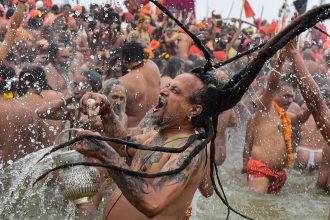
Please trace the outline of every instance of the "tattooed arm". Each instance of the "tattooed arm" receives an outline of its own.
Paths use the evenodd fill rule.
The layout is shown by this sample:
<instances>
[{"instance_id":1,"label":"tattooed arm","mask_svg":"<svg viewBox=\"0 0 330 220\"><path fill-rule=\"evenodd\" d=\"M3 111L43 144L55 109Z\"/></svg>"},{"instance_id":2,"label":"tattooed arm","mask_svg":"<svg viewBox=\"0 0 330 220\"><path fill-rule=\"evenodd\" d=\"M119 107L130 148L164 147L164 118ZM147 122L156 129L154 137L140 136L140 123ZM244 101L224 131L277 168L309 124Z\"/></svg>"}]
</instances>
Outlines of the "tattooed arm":
<instances>
[{"instance_id":1,"label":"tattooed arm","mask_svg":"<svg viewBox=\"0 0 330 220\"><path fill-rule=\"evenodd\" d=\"M145 179L124 174L123 172L111 171L109 173L128 201L141 212L145 215L150 218L157 216L160 213L167 207L181 196L192 178L200 177L196 183L196 189L203 175L204 167L206 160L205 152L204 150L193 159L188 167L177 175L152 179ZM154 166L159 166L156 171L151 172L163 172L176 169L181 166L183 162L191 152L195 146L191 146L187 151L179 154L171 154L169 157L168 154L163 154L156 160L158 161L166 159L164 165L156 162L151 165ZM123 158L120 157L115 151L108 147L103 149L98 154L93 153L93 157L96 157L104 163L115 165L124 168L129 169ZM79 148L78 151L88 156L91 156L92 150L89 154L85 149Z\"/></svg>"}]
</instances>

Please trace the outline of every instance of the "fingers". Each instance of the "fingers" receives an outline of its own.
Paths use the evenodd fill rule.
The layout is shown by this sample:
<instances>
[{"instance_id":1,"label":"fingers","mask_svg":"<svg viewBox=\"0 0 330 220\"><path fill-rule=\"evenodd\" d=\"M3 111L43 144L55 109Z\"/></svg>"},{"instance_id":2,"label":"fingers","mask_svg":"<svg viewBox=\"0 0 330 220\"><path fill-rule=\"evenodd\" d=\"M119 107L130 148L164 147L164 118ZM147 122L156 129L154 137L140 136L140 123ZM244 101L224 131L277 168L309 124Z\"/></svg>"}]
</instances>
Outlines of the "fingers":
<instances>
[{"instance_id":1,"label":"fingers","mask_svg":"<svg viewBox=\"0 0 330 220\"><path fill-rule=\"evenodd\" d=\"M97 93L87 92L82 98L80 101L80 107L83 113L86 114L88 113L88 108L92 108L90 109L95 110L99 107L100 107L100 114L105 111L109 109L111 106L111 104L107 97L101 94ZM90 102L87 101L90 99L96 100L90 105L92 106L89 106Z\"/></svg>"}]
</instances>

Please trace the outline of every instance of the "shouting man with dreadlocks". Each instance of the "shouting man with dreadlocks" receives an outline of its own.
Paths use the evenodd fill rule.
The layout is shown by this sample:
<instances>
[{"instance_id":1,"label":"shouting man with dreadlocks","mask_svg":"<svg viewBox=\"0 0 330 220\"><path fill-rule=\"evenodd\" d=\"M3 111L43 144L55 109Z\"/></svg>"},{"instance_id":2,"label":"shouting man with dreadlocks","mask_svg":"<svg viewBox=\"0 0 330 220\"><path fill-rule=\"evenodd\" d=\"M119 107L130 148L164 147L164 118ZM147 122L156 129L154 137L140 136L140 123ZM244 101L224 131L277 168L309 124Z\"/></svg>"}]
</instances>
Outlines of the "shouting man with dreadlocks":
<instances>
[{"instance_id":1,"label":"shouting man with dreadlocks","mask_svg":"<svg viewBox=\"0 0 330 220\"><path fill-rule=\"evenodd\" d=\"M122 172L108 170L110 175L118 187L111 195L104 210L104 219L145 219L149 218L158 219L183 219L195 192L202 180L206 169L207 155L206 157L206 148L190 161L189 166L176 175L148 179L127 175ZM207 130L208 119L205 113L205 107L201 99L205 85L199 78L192 74L182 74L174 79L169 85L160 91L158 103L152 108L154 123L159 128L158 133L148 134L143 138L131 138L134 142L150 145L166 147L175 149L186 143L189 137L200 131ZM106 164L110 164L145 173L156 173L178 169L201 141L195 141L183 153L166 153L154 151L134 150L125 146L120 146L110 143L111 146L99 143L103 146L96 150L83 143L76 145L76 149L87 156L95 158ZM120 125L108 99L102 95L94 93L88 93L81 100L82 110L87 112L87 99L95 99L94 107L100 107L100 112L105 130L108 136L125 139L127 135ZM121 156L133 158L130 168L126 163L125 159Z\"/></svg>"}]
</instances>

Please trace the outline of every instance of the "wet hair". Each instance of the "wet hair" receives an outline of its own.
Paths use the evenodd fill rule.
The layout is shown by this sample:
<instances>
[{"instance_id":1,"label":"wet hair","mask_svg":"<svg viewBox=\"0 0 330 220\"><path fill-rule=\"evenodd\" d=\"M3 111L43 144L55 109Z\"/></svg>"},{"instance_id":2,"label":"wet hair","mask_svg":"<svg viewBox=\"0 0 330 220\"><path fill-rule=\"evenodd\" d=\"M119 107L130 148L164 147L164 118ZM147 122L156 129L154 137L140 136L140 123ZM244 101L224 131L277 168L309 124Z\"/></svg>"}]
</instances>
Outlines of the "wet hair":
<instances>
[{"instance_id":1,"label":"wet hair","mask_svg":"<svg viewBox=\"0 0 330 220\"><path fill-rule=\"evenodd\" d=\"M71 5L69 4L64 4L61 6L61 10L62 12L65 7L69 7L71 10Z\"/></svg>"},{"instance_id":2,"label":"wet hair","mask_svg":"<svg viewBox=\"0 0 330 220\"><path fill-rule=\"evenodd\" d=\"M45 39L50 42L53 40L53 28L52 30L51 26L47 25L44 25L41 29L41 37Z\"/></svg>"},{"instance_id":3,"label":"wet hair","mask_svg":"<svg viewBox=\"0 0 330 220\"><path fill-rule=\"evenodd\" d=\"M117 23L118 25L118 26L117 30L120 31L120 27L121 23L119 15L114 10L111 6L110 4L105 4L101 9L97 15L96 14L96 19L97 19L102 23L112 25L110 24Z\"/></svg>"},{"instance_id":4,"label":"wet hair","mask_svg":"<svg viewBox=\"0 0 330 220\"><path fill-rule=\"evenodd\" d=\"M4 64L0 64L0 91L1 93L6 92L15 92L16 90L16 84L14 78L16 77L15 70L11 67L8 65Z\"/></svg>"},{"instance_id":5,"label":"wet hair","mask_svg":"<svg viewBox=\"0 0 330 220\"><path fill-rule=\"evenodd\" d=\"M89 83L90 83L92 88L92 92L97 92L102 89L102 84L101 75L97 72L92 70L90 71L86 71L82 72L82 75L88 79Z\"/></svg>"},{"instance_id":6,"label":"wet hair","mask_svg":"<svg viewBox=\"0 0 330 220\"><path fill-rule=\"evenodd\" d=\"M102 94L105 94L103 95L108 96L110 93L112 88L117 85L120 86L124 87L124 85L121 80L113 78L106 80L103 84Z\"/></svg>"},{"instance_id":7,"label":"wet hair","mask_svg":"<svg viewBox=\"0 0 330 220\"><path fill-rule=\"evenodd\" d=\"M47 56L46 63L44 64L54 63L55 61L56 56L59 51L59 45L55 43L50 43L47 50Z\"/></svg>"},{"instance_id":8,"label":"wet hair","mask_svg":"<svg viewBox=\"0 0 330 220\"><path fill-rule=\"evenodd\" d=\"M66 32L61 32L58 37L58 43L63 43L65 45L72 45L73 43L72 36L70 32L68 31L64 31Z\"/></svg>"},{"instance_id":9,"label":"wet hair","mask_svg":"<svg viewBox=\"0 0 330 220\"><path fill-rule=\"evenodd\" d=\"M9 8L6 13L6 16L5 17L7 20L11 18L15 12L15 9L13 8Z\"/></svg>"},{"instance_id":10,"label":"wet hair","mask_svg":"<svg viewBox=\"0 0 330 220\"><path fill-rule=\"evenodd\" d=\"M65 25L63 25L63 27L62 31L64 31L68 30L69 25L68 24L67 20L64 15L60 15L62 16L58 16L54 21L52 25L53 27L54 23L55 25L57 21L64 18ZM61 30L56 30L59 31Z\"/></svg>"},{"instance_id":11,"label":"wet hair","mask_svg":"<svg viewBox=\"0 0 330 220\"><path fill-rule=\"evenodd\" d=\"M54 4L51 8L51 12L55 14L56 15L60 13L60 7L59 9L58 5Z\"/></svg>"},{"instance_id":12,"label":"wet hair","mask_svg":"<svg viewBox=\"0 0 330 220\"><path fill-rule=\"evenodd\" d=\"M156 59L153 59L153 61L157 66L161 73L165 72L164 71L164 64L163 59L159 58L154 58ZM156 57L156 55L154 56Z\"/></svg>"},{"instance_id":13,"label":"wet hair","mask_svg":"<svg viewBox=\"0 0 330 220\"><path fill-rule=\"evenodd\" d=\"M40 28L41 26L38 20L39 19L35 17L31 17L28 21L28 26L30 29L34 29L35 30Z\"/></svg>"},{"instance_id":14,"label":"wet hair","mask_svg":"<svg viewBox=\"0 0 330 220\"><path fill-rule=\"evenodd\" d=\"M140 43L134 42L130 42L132 43L125 43L122 48L122 55L123 61L132 62L142 62L145 57L144 51L142 46Z\"/></svg>"},{"instance_id":15,"label":"wet hair","mask_svg":"<svg viewBox=\"0 0 330 220\"><path fill-rule=\"evenodd\" d=\"M43 68L38 66L33 66L29 67L24 67L20 73L19 78L18 90L18 94L19 96L23 96L27 93L29 89L35 89L39 88L42 90L50 90L51 88L48 84L46 76L46 74Z\"/></svg>"},{"instance_id":16,"label":"wet hair","mask_svg":"<svg viewBox=\"0 0 330 220\"><path fill-rule=\"evenodd\" d=\"M183 69L184 65L184 61L181 58L177 57L172 57L168 62L163 71L162 77L163 76L168 76L173 79L180 73L180 69Z\"/></svg>"},{"instance_id":17,"label":"wet hair","mask_svg":"<svg viewBox=\"0 0 330 220\"><path fill-rule=\"evenodd\" d=\"M321 89L321 92L323 99L330 99L330 89L329 88L325 89L327 88L323 89Z\"/></svg>"},{"instance_id":18,"label":"wet hair","mask_svg":"<svg viewBox=\"0 0 330 220\"><path fill-rule=\"evenodd\" d=\"M88 20L88 29L92 30L96 30L95 29L97 25L97 22L94 18L93 20L89 21L91 20Z\"/></svg>"}]
</instances>

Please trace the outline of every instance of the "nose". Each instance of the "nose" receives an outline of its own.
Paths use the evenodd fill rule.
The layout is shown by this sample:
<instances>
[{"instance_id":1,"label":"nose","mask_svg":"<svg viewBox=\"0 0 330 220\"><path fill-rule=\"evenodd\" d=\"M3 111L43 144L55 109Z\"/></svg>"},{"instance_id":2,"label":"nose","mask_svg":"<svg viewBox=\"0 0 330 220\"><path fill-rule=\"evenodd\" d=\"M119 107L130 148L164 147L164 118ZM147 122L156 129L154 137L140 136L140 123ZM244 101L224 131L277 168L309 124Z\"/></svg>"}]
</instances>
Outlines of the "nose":
<instances>
[{"instance_id":1,"label":"nose","mask_svg":"<svg viewBox=\"0 0 330 220\"><path fill-rule=\"evenodd\" d=\"M160 95L164 96L168 96L169 94L169 89L165 87L166 88L164 88L160 90Z\"/></svg>"}]
</instances>

